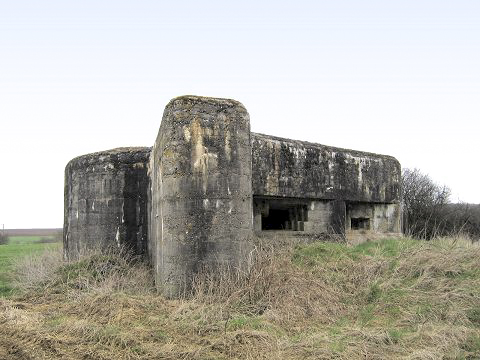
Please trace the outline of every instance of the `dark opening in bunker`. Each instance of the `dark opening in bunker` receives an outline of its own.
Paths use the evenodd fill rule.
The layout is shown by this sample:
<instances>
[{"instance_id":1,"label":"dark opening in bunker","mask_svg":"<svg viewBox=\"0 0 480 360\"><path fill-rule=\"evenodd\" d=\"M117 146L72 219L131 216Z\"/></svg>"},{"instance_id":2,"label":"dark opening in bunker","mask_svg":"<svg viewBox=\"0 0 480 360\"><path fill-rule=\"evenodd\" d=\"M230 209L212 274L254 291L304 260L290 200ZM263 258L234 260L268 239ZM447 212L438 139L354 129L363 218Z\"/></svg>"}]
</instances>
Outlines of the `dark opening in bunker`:
<instances>
[{"instance_id":1,"label":"dark opening in bunker","mask_svg":"<svg viewBox=\"0 0 480 360\"><path fill-rule=\"evenodd\" d=\"M290 220L289 213L288 209L270 209L268 216L262 216L262 230L285 230L288 225L286 225Z\"/></svg>"},{"instance_id":2,"label":"dark opening in bunker","mask_svg":"<svg viewBox=\"0 0 480 360\"><path fill-rule=\"evenodd\" d=\"M255 217L258 218L256 229L264 231L275 230L304 231L304 224L308 219L307 205L300 200L296 199L261 198L254 198Z\"/></svg>"},{"instance_id":3,"label":"dark opening in bunker","mask_svg":"<svg viewBox=\"0 0 480 360\"><path fill-rule=\"evenodd\" d=\"M368 218L351 218L351 229L354 230L369 230L370 228L370 219Z\"/></svg>"}]
</instances>

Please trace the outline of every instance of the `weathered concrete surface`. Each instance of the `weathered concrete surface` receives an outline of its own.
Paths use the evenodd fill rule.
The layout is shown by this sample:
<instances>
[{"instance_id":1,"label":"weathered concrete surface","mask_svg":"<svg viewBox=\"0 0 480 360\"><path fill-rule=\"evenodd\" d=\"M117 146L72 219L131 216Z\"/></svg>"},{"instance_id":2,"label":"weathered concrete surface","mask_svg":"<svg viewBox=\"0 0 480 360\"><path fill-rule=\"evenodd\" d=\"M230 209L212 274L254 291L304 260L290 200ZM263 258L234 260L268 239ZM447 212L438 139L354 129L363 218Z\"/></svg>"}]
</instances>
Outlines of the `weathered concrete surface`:
<instances>
[{"instance_id":1,"label":"weathered concrete surface","mask_svg":"<svg viewBox=\"0 0 480 360\"><path fill-rule=\"evenodd\" d=\"M333 200L331 199L365 202L391 203L400 201L401 171L400 164L395 158L388 156L331 147L322 145L252 133L253 189L254 195Z\"/></svg>"},{"instance_id":2,"label":"weathered concrete surface","mask_svg":"<svg viewBox=\"0 0 480 360\"><path fill-rule=\"evenodd\" d=\"M147 195L148 185L147 166L150 154L151 148L121 148L80 156L70 161L65 168L64 241L64 251L67 258L74 258L87 249L102 248L113 246L124 246L130 248L136 253L142 255L146 254L148 222L147 209Z\"/></svg>"},{"instance_id":3,"label":"weathered concrete surface","mask_svg":"<svg viewBox=\"0 0 480 360\"><path fill-rule=\"evenodd\" d=\"M233 100L188 96L184 96L172 100L165 109L159 133L154 146L150 163L151 179L151 217L149 237L152 260L156 270L156 282L162 292L168 296L176 296L189 287L192 278L200 269L224 266L234 269L247 266L253 230L252 217L252 186L250 129L249 116L242 104Z\"/></svg>"}]
</instances>

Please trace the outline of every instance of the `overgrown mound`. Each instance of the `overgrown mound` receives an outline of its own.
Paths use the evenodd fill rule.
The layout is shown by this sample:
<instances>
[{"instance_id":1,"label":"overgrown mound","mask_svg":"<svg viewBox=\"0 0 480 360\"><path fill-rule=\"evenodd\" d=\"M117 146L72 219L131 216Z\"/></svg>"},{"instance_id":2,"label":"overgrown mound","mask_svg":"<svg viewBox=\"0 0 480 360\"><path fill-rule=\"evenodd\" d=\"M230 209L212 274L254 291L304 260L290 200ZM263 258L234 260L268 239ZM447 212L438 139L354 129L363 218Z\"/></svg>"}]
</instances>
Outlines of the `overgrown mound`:
<instances>
[{"instance_id":1,"label":"overgrown mound","mask_svg":"<svg viewBox=\"0 0 480 360\"><path fill-rule=\"evenodd\" d=\"M233 274L225 269L201 274L195 281L193 293L180 300L168 300L154 292L148 267L123 254L95 254L73 263L44 266L43 276L25 276L25 270L43 262L46 257L29 260L28 266L21 266L17 286L24 290L16 297L0 300L0 358L131 359L380 359L392 358L419 359L480 359L480 247L462 239L451 238L425 242L408 239L388 239L375 243L368 243L353 247L336 243L316 243L281 249L259 251L257 262L247 274Z\"/></svg>"}]
</instances>

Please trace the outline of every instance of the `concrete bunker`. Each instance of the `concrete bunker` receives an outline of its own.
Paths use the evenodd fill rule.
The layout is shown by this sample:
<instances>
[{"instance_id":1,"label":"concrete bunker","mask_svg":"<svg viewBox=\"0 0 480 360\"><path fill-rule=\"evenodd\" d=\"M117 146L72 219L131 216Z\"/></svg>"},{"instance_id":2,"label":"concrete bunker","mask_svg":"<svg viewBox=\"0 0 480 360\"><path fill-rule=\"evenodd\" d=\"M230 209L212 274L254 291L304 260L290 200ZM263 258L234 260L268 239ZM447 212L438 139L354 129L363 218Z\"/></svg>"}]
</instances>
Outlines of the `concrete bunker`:
<instances>
[{"instance_id":1,"label":"concrete bunker","mask_svg":"<svg viewBox=\"0 0 480 360\"><path fill-rule=\"evenodd\" d=\"M400 163L393 157L333 147L250 132L250 118L244 106L237 101L193 96L185 96L174 99L166 106L154 148L125 148L81 156L67 164L65 175L65 206L64 239L65 256L73 258L83 249L99 245L128 246L152 263L158 289L168 296L175 297L188 289L195 274L206 268L213 269L224 266L236 270L248 267L255 236L281 232L293 236L320 236L334 234L341 235L352 243L401 232L400 180L401 172Z\"/></svg>"}]
</instances>

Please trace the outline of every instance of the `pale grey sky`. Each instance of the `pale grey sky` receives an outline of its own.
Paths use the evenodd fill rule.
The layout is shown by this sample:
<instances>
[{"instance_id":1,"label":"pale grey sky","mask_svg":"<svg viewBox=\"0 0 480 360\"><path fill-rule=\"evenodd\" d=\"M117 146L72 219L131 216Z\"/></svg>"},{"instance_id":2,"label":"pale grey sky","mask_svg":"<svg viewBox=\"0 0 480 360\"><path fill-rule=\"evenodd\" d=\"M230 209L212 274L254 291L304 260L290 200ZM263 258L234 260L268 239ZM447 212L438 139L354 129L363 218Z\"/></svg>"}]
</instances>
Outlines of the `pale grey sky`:
<instances>
[{"instance_id":1,"label":"pale grey sky","mask_svg":"<svg viewBox=\"0 0 480 360\"><path fill-rule=\"evenodd\" d=\"M242 102L250 112L252 131L395 156L406 167L418 167L439 183L450 186L454 194L451 200L480 203L477 138L480 118L480 6L479 0L327 1L125 1L0 1L0 176L0 223L8 227L61 227L63 222L63 169L69 160L78 155L120 146L153 145L165 105L171 98L186 94L233 98Z\"/></svg>"}]
</instances>

